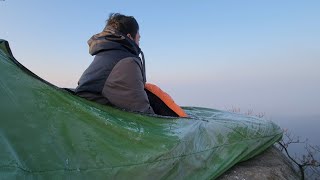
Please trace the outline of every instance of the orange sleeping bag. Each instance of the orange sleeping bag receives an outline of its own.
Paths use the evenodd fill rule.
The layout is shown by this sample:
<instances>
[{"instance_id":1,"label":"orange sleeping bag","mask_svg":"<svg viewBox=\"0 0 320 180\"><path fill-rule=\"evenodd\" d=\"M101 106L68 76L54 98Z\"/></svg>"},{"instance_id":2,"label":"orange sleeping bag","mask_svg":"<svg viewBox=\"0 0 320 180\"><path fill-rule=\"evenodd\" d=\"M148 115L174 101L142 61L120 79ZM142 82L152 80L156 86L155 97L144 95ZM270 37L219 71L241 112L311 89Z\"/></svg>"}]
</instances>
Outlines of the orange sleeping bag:
<instances>
[{"instance_id":1,"label":"orange sleeping bag","mask_svg":"<svg viewBox=\"0 0 320 180\"><path fill-rule=\"evenodd\" d=\"M170 95L163 91L157 86L153 84L149 83L146 83L145 85L145 89L148 95L150 103L156 114L163 115L173 116L178 117L188 117L187 115L181 107L176 104L170 96Z\"/></svg>"}]
</instances>

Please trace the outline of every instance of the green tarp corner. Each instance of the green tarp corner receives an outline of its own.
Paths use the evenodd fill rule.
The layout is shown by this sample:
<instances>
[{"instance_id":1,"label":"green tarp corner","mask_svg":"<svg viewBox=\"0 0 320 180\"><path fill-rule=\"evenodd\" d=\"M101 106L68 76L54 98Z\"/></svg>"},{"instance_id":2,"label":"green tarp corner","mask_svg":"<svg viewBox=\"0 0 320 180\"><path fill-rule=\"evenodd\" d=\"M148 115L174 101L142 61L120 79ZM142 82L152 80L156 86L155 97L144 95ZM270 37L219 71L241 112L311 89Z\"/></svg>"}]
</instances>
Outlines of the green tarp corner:
<instances>
[{"instance_id":1,"label":"green tarp corner","mask_svg":"<svg viewBox=\"0 0 320 180\"><path fill-rule=\"evenodd\" d=\"M211 179L217 177L238 162L243 161L261 152L279 140L282 136L282 130L273 122L254 117L228 112L204 108L188 107L183 108L191 118L173 118L155 117L121 111L121 110L87 101L47 83L36 76L25 68L13 57L7 41L0 39L0 179Z\"/></svg>"}]
</instances>

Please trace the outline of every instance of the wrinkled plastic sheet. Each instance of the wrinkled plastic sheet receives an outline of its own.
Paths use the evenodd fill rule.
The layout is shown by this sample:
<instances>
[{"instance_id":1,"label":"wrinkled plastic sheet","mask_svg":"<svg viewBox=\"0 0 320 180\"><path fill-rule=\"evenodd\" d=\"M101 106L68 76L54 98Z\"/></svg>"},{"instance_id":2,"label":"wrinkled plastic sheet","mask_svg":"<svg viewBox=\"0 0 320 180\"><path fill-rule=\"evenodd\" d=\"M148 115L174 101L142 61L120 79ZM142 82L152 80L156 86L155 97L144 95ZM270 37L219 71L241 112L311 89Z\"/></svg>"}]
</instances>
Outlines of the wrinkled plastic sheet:
<instances>
[{"instance_id":1,"label":"wrinkled plastic sheet","mask_svg":"<svg viewBox=\"0 0 320 180\"><path fill-rule=\"evenodd\" d=\"M0 179L211 179L217 177L237 163L248 159L260 153L280 139L283 131L273 122L260 118L206 108L190 107L183 107L190 118L174 118L156 117L122 111L108 106L103 106L80 98L38 79L19 66L13 57L6 41L0 39L0 160Z\"/></svg>"}]
</instances>

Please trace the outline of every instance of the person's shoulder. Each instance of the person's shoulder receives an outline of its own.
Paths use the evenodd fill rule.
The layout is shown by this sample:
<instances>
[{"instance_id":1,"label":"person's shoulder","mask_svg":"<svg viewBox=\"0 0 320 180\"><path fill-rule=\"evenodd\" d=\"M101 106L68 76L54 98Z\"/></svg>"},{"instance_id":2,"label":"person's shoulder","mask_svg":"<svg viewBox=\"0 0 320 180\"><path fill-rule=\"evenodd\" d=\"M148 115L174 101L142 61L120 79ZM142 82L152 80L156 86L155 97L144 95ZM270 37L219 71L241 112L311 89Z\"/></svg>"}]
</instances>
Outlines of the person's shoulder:
<instances>
[{"instance_id":1,"label":"person's shoulder","mask_svg":"<svg viewBox=\"0 0 320 180\"><path fill-rule=\"evenodd\" d=\"M120 62L124 64L137 64L140 68L142 65L141 60L139 58L135 57L127 57L120 60Z\"/></svg>"}]
</instances>

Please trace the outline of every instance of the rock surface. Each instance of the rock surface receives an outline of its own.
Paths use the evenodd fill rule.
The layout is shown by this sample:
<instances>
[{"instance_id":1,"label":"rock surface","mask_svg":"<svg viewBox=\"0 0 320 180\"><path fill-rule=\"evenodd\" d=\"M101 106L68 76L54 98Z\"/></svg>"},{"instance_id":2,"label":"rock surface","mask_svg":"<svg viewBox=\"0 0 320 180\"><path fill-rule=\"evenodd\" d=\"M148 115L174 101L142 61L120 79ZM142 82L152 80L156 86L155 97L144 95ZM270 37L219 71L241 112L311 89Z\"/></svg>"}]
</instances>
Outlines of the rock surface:
<instances>
[{"instance_id":1,"label":"rock surface","mask_svg":"<svg viewBox=\"0 0 320 180\"><path fill-rule=\"evenodd\" d=\"M261 154L247 161L239 163L219 177L218 180L257 180L255 179L262 180L300 180L300 174L294 170L292 165L287 157L275 147L271 147Z\"/></svg>"}]
</instances>

